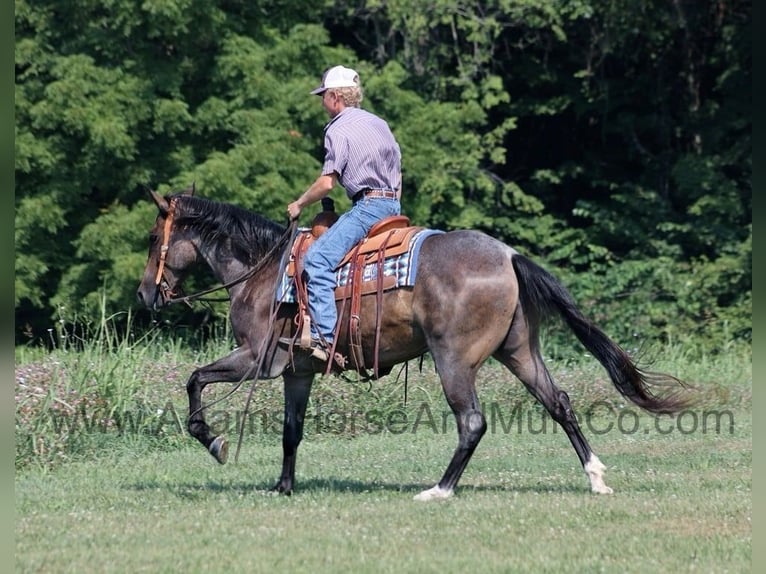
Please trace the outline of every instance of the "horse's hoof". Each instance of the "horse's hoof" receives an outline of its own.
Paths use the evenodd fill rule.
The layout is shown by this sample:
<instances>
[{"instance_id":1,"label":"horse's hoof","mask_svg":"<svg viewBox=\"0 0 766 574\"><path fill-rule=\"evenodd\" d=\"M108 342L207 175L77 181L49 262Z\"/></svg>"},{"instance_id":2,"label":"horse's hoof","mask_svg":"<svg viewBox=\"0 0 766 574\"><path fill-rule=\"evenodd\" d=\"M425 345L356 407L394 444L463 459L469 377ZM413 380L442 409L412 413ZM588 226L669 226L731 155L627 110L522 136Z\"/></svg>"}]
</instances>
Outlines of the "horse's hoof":
<instances>
[{"instance_id":1,"label":"horse's hoof","mask_svg":"<svg viewBox=\"0 0 766 574\"><path fill-rule=\"evenodd\" d=\"M421 501L444 500L451 497L453 493L453 490L442 489L437 485L414 496L414 500Z\"/></svg>"},{"instance_id":2,"label":"horse's hoof","mask_svg":"<svg viewBox=\"0 0 766 574\"><path fill-rule=\"evenodd\" d=\"M613 489L605 484L601 484L600 486L593 486L591 489L592 493L597 494L613 494Z\"/></svg>"},{"instance_id":3,"label":"horse's hoof","mask_svg":"<svg viewBox=\"0 0 766 574\"><path fill-rule=\"evenodd\" d=\"M584 466L584 469L591 483L591 491L595 494L612 494L614 490L604 483L604 474L606 467L598 458L595 454L591 453L589 460Z\"/></svg>"},{"instance_id":4,"label":"horse's hoof","mask_svg":"<svg viewBox=\"0 0 766 574\"><path fill-rule=\"evenodd\" d=\"M227 441L224 436L219 436L214 439L214 441L210 444L209 449L210 454L221 464L225 464L227 460L228 454L228 448L229 446Z\"/></svg>"},{"instance_id":5,"label":"horse's hoof","mask_svg":"<svg viewBox=\"0 0 766 574\"><path fill-rule=\"evenodd\" d=\"M292 488L286 485L280 480L271 490L272 493L277 494L288 496L291 496L292 492Z\"/></svg>"}]
</instances>

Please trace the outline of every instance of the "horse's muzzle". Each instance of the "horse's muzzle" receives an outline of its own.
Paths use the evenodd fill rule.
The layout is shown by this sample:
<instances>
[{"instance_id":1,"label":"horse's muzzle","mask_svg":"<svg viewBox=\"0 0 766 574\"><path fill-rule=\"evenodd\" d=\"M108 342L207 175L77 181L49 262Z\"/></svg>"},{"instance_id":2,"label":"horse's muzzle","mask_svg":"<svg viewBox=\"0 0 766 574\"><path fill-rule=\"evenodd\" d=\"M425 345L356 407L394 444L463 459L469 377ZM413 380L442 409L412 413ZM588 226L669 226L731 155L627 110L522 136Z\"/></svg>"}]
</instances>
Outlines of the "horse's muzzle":
<instances>
[{"instance_id":1,"label":"horse's muzzle","mask_svg":"<svg viewBox=\"0 0 766 574\"><path fill-rule=\"evenodd\" d=\"M139 303L150 310L158 311L166 305L166 300L162 293L160 286L153 286L154 288L150 291L151 296L143 286L138 289L136 296Z\"/></svg>"}]
</instances>

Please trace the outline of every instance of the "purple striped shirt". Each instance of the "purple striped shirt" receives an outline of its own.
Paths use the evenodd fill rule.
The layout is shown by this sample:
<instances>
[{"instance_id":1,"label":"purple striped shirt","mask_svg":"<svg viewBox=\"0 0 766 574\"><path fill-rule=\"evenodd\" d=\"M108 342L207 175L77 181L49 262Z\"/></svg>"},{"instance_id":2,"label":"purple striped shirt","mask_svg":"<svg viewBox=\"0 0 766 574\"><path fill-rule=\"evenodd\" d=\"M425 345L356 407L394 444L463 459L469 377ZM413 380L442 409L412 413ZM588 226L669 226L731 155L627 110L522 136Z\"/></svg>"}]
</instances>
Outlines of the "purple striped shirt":
<instances>
[{"instance_id":1,"label":"purple striped shirt","mask_svg":"<svg viewBox=\"0 0 766 574\"><path fill-rule=\"evenodd\" d=\"M340 184L344 187L349 199L362 189L395 190L400 186L401 172L401 154L399 146L387 123L376 115L360 108L347 107L329 122L325 128L325 158L322 170L322 175L328 175L334 172L338 172Z\"/></svg>"}]
</instances>

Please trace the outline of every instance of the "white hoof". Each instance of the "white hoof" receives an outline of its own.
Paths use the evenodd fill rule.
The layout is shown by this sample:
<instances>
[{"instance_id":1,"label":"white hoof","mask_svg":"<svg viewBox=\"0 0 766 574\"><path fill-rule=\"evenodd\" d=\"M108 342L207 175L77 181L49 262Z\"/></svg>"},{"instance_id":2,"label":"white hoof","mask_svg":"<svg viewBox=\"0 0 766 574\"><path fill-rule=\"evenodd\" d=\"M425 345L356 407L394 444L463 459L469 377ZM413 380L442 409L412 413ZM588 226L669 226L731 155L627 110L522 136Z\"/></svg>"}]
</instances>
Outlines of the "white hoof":
<instances>
[{"instance_id":1,"label":"white hoof","mask_svg":"<svg viewBox=\"0 0 766 574\"><path fill-rule=\"evenodd\" d=\"M592 485L591 489L593 493L598 494L611 494L614 492L612 488L602 483L599 485Z\"/></svg>"},{"instance_id":2,"label":"white hoof","mask_svg":"<svg viewBox=\"0 0 766 574\"><path fill-rule=\"evenodd\" d=\"M441 488L437 485L414 496L414 500L418 501L422 501L443 500L448 498L452 496L453 492L452 490L446 490Z\"/></svg>"},{"instance_id":3,"label":"white hoof","mask_svg":"<svg viewBox=\"0 0 766 574\"><path fill-rule=\"evenodd\" d=\"M591 454L589 461L584 465L584 469L591 483L591 492L598 494L612 494L614 490L605 484L603 478L606 467L598 458L595 454Z\"/></svg>"}]
</instances>

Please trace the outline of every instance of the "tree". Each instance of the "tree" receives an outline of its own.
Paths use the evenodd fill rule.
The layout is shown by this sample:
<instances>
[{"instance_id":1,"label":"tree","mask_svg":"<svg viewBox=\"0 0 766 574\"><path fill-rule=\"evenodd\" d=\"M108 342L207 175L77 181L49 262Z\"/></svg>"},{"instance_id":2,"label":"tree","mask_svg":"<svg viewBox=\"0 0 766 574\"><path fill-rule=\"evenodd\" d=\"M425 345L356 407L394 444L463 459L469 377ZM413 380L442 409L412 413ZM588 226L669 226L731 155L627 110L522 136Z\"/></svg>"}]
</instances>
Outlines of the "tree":
<instances>
[{"instance_id":1,"label":"tree","mask_svg":"<svg viewBox=\"0 0 766 574\"><path fill-rule=\"evenodd\" d=\"M245 206L277 220L285 218L285 205L313 180L320 166L324 111L308 93L324 68L341 62L359 69L366 92L364 106L388 119L403 148L404 211L418 224L446 229L479 228L544 261L623 335L631 336L632 318L640 310L650 337L667 340L678 327L716 347L725 337L749 338L751 236L750 3L741 1L667 1L441 0L425 4L386 0L335 3L168 0L159 3L18 1L16 5L16 333L25 327L44 333L53 318L87 322L129 308L145 256L145 235L154 213L144 196L148 185L165 192L195 183L200 195ZM708 326L725 320L728 327L711 335ZM339 209L348 204L338 191Z\"/></svg>"}]
</instances>

